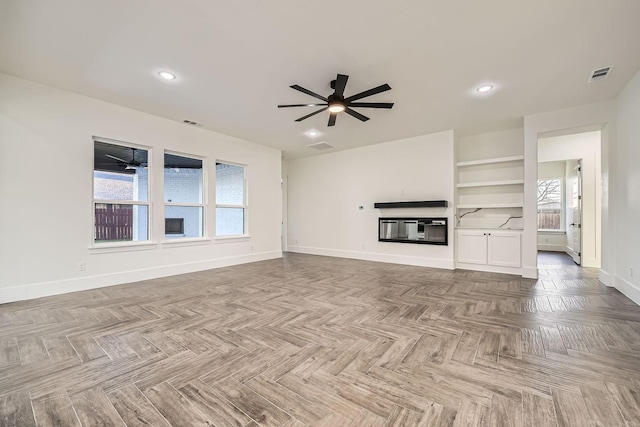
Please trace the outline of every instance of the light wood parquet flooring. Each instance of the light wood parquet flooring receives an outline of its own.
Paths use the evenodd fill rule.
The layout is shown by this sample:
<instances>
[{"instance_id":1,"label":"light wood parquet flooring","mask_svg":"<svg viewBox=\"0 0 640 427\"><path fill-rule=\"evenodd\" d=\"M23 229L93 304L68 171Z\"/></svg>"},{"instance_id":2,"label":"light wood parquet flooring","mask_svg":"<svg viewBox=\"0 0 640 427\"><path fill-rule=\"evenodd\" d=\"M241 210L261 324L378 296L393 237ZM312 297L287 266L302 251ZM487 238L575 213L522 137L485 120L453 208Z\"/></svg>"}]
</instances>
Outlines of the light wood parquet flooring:
<instances>
[{"instance_id":1,"label":"light wood parquet flooring","mask_svg":"<svg viewBox=\"0 0 640 427\"><path fill-rule=\"evenodd\" d=\"M640 426L640 308L614 289L598 284L597 271L551 262L540 267L541 279L534 281L506 275L461 271L451 271L295 254L280 259L8 304L0 306L0 426L21 426L389 426Z\"/></svg>"}]
</instances>

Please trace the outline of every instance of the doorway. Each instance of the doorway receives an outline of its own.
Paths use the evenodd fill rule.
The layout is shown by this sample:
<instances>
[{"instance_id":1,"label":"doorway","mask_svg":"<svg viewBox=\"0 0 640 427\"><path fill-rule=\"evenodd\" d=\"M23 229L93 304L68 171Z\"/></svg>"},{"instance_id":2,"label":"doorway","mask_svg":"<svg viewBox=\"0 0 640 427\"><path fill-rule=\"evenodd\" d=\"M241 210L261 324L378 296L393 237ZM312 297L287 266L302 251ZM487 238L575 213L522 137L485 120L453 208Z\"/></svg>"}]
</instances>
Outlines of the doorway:
<instances>
[{"instance_id":1,"label":"doorway","mask_svg":"<svg viewBox=\"0 0 640 427\"><path fill-rule=\"evenodd\" d=\"M570 258L576 266L600 268L601 258L601 172L600 168L601 144L601 131L586 132L539 138L538 143L538 264L540 265L554 253L567 255L562 259Z\"/></svg>"}]
</instances>

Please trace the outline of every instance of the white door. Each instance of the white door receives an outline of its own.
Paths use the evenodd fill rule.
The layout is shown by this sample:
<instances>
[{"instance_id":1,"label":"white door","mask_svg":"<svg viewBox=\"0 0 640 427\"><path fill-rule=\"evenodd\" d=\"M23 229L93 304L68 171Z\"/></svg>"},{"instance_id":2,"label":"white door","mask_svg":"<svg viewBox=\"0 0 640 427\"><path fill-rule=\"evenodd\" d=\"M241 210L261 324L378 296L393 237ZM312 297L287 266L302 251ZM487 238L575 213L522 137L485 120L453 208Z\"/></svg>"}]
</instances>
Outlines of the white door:
<instances>
[{"instance_id":1,"label":"white door","mask_svg":"<svg viewBox=\"0 0 640 427\"><path fill-rule=\"evenodd\" d=\"M475 231L457 230L457 262L461 263L478 264L486 265L487 261L487 232Z\"/></svg>"},{"instance_id":2,"label":"white door","mask_svg":"<svg viewBox=\"0 0 640 427\"><path fill-rule=\"evenodd\" d=\"M571 193L572 197L571 214L572 216L570 226L572 230L570 254L576 264L581 265L581 255L582 219L582 191L581 168L581 160L577 164L574 168L570 185L572 189Z\"/></svg>"},{"instance_id":3,"label":"white door","mask_svg":"<svg viewBox=\"0 0 640 427\"><path fill-rule=\"evenodd\" d=\"M521 234L514 232L509 233L505 232L496 232L492 231L488 233L488 264L490 265L521 268Z\"/></svg>"}]
</instances>

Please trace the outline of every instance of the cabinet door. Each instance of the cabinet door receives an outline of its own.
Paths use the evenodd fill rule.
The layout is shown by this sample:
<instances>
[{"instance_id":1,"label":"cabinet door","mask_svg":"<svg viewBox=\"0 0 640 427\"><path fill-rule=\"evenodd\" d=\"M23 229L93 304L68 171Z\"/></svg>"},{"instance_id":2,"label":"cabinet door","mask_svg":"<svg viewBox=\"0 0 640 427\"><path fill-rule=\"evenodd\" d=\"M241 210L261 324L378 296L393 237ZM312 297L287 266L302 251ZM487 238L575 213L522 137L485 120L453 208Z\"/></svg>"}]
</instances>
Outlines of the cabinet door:
<instances>
[{"instance_id":1,"label":"cabinet door","mask_svg":"<svg viewBox=\"0 0 640 427\"><path fill-rule=\"evenodd\" d=\"M457 261L461 263L480 264L487 264L487 234L480 231L466 231L458 230L457 253Z\"/></svg>"},{"instance_id":2,"label":"cabinet door","mask_svg":"<svg viewBox=\"0 0 640 427\"><path fill-rule=\"evenodd\" d=\"M514 267L521 267L521 233L495 232L490 232L488 235L488 264L497 266Z\"/></svg>"}]
</instances>

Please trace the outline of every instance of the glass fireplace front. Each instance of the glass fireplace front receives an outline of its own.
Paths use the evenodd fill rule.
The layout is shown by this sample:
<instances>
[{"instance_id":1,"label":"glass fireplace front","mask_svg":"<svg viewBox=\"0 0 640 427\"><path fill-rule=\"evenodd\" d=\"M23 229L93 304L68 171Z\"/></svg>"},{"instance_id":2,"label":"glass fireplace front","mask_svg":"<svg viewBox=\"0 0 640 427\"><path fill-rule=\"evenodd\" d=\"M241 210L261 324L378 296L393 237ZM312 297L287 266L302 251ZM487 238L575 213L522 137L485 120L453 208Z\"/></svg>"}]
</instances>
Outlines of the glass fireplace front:
<instances>
[{"instance_id":1,"label":"glass fireplace front","mask_svg":"<svg viewBox=\"0 0 640 427\"><path fill-rule=\"evenodd\" d=\"M379 227L378 241L389 242L409 243L442 245L448 245L448 227L447 218L379 218Z\"/></svg>"}]
</instances>

